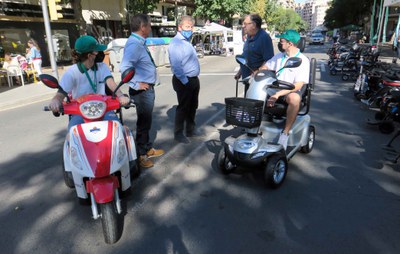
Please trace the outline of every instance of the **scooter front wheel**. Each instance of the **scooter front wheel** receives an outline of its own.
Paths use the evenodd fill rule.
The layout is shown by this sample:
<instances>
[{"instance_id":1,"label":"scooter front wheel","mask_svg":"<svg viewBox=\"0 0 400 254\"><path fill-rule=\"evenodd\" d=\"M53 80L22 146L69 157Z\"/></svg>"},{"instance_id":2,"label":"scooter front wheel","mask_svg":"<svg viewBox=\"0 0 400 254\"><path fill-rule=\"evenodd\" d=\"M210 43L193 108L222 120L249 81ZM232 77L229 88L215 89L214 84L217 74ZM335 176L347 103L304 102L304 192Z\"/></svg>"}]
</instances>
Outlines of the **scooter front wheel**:
<instances>
[{"instance_id":1,"label":"scooter front wheel","mask_svg":"<svg viewBox=\"0 0 400 254\"><path fill-rule=\"evenodd\" d=\"M315 127L310 125L308 133L308 138L307 143L306 145L301 147L300 152L305 153L307 153L306 154L311 152L314 146L315 136Z\"/></svg>"},{"instance_id":2,"label":"scooter front wheel","mask_svg":"<svg viewBox=\"0 0 400 254\"><path fill-rule=\"evenodd\" d=\"M231 163L233 162L230 162L226 155L225 149L223 146L219 152L217 159L218 167L223 174L227 175L233 172L236 168L236 166Z\"/></svg>"},{"instance_id":3,"label":"scooter front wheel","mask_svg":"<svg viewBox=\"0 0 400 254\"><path fill-rule=\"evenodd\" d=\"M288 166L288 164L286 158L283 154L275 154L270 157L269 157L265 167L264 174L264 178L266 183L268 187L275 189L279 188L282 184L284 181L287 174Z\"/></svg>"},{"instance_id":4,"label":"scooter front wheel","mask_svg":"<svg viewBox=\"0 0 400 254\"><path fill-rule=\"evenodd\" d=\"M119 237L118 236L119 229L118 231L118 214L116 206L114 201L111 201L111 202L100 204L102 226L103 228L103 233L105 241L108 244L112 244L118 241Z\"/></svg>"}]
</instances>

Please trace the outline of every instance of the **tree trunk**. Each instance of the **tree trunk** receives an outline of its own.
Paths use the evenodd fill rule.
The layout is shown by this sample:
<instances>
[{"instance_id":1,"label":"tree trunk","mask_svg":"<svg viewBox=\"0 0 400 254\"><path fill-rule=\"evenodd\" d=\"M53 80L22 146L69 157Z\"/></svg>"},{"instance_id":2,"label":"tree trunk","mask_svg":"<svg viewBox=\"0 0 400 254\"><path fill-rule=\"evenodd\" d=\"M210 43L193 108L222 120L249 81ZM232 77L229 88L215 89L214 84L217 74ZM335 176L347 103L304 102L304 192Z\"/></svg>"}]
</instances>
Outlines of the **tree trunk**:
<instances>
[{"instance_id":1,"label":"tree trunk","mask_svg":"<svg viewBox=\"0 0 400 254\"><path fill-rule=\"evenodd\" d=\"M78 26L80 36L81 35L85 35L86 33L86 23L82 15L82 9L81 0L70 0L71 6L74 9L75 19L79 21Z\"/></svg>"}]
</instances>

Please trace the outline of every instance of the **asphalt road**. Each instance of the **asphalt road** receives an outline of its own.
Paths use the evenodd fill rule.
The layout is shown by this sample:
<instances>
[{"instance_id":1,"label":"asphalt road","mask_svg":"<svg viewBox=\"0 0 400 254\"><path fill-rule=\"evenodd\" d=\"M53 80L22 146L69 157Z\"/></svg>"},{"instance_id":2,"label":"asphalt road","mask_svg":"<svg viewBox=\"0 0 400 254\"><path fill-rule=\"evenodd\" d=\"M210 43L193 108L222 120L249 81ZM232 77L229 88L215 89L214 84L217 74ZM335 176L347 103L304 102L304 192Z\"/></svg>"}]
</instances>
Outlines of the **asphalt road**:
<instances>
[{"instance_id":1,"label":"asphalt road","mask_svg":"<svg viewBox=\"0 0 400 254\"><path fill-rule=\"evenodd\" d=\"M0 194L2 198L0 209L0 245L2 253L370 253L397 253L400 249L400 201L400 168L384 159L387 153L381 146L391 138L365 123L365 119L374 115L353 98L351 91L352 83L345 83L338 77L330 76L323 60L327 58L326 46L307 46L305 54L318 59L317 80L313 94L311 112L312 122L316 127L316 141L314 150L308 155L298 154L289 162L289 173L283 186L277 190L266 189L258 173L237 174L226 177L218 172L215 159L222 139L237 132L230 126L226 126L224 120L224 98L236 95L233 77L237 65L232 57L207 56L201 60L201 89L197 123L203 135L187 145L178 144L173 141L173 124L176 96L172 88L170 70L165 67L161 69L162 85L156 88L156 101L152 136L155 140L155 146L166 150L166 155L155 160L155 167L144 171L134 185L132 194L124 199L124 225L121 239L115 245L106 245L103 240L101 222L92 220L90 207L78 204L74 191L64 185L61 173L62 142L65 134L67 118L55 118L50 114L41 110L45 102L0 112ZM134 129L135 118L134 109L125 113L126 124Z\"/></svg>"}]
</instances>

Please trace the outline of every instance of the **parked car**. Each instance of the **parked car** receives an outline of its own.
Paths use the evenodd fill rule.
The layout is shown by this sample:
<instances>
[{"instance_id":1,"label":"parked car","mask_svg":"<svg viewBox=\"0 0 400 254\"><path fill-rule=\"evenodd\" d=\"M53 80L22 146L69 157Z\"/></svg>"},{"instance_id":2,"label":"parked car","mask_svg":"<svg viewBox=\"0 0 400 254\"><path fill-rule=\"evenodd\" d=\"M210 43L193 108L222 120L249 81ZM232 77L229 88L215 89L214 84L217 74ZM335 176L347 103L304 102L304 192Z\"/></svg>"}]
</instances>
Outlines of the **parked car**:
<instances>
[{"instance_id":1,"label":"parked car","mask_svg":"<svg viewBox=\"0 0 400 254\"><path fill-rule=\"evenodd\" d=\"M322 44L323 46L324 42L324 36L320 33L312 33L309 43L310 45L313 44Z\"/></svg>"}]
</instances>

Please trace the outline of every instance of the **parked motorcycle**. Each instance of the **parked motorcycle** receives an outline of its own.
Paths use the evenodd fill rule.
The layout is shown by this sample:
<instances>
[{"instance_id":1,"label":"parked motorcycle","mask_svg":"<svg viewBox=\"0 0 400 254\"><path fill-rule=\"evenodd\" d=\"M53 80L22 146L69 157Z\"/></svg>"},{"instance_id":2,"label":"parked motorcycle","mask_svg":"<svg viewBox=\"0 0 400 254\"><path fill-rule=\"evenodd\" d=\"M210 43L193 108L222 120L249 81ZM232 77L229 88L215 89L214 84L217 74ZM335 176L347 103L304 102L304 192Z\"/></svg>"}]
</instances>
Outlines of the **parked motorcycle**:
<instances>
[{"instance_id":1,"label":"parked motorcycle","mask_svg":"<svg viewBox=\"0 0 400 254\"><path fill-rule=\"evenodd\" d=\"M102 222L104 238L106 243L111 244L117 242L119 238L120 219L118 219L122 212L120 193L130 190L131 184L131 174L137 176L141 173L137 161L137 156L135 144L132 132L119 121L109 121L103 120L105 113L111 110L120 110L120 104L115 92L124 84L128 82L134 75L135 71L132 67L123 73L121 81L111 95L89 94L73 100L67 95L67 101L62 103L61 114L78 115L83 117L84 123L71 127L66 137L63 148L63 174L65 183L69 188L74 188L79 199L90 200L92 213L94 219L100 218ZM39 77L45 85L66 94L59 85L57 79L48 74L43 74ZM49 107L45 107L45 111L49 111ZM122 121L122 112L119 117Z\"/></svg>"}]
</instances>

